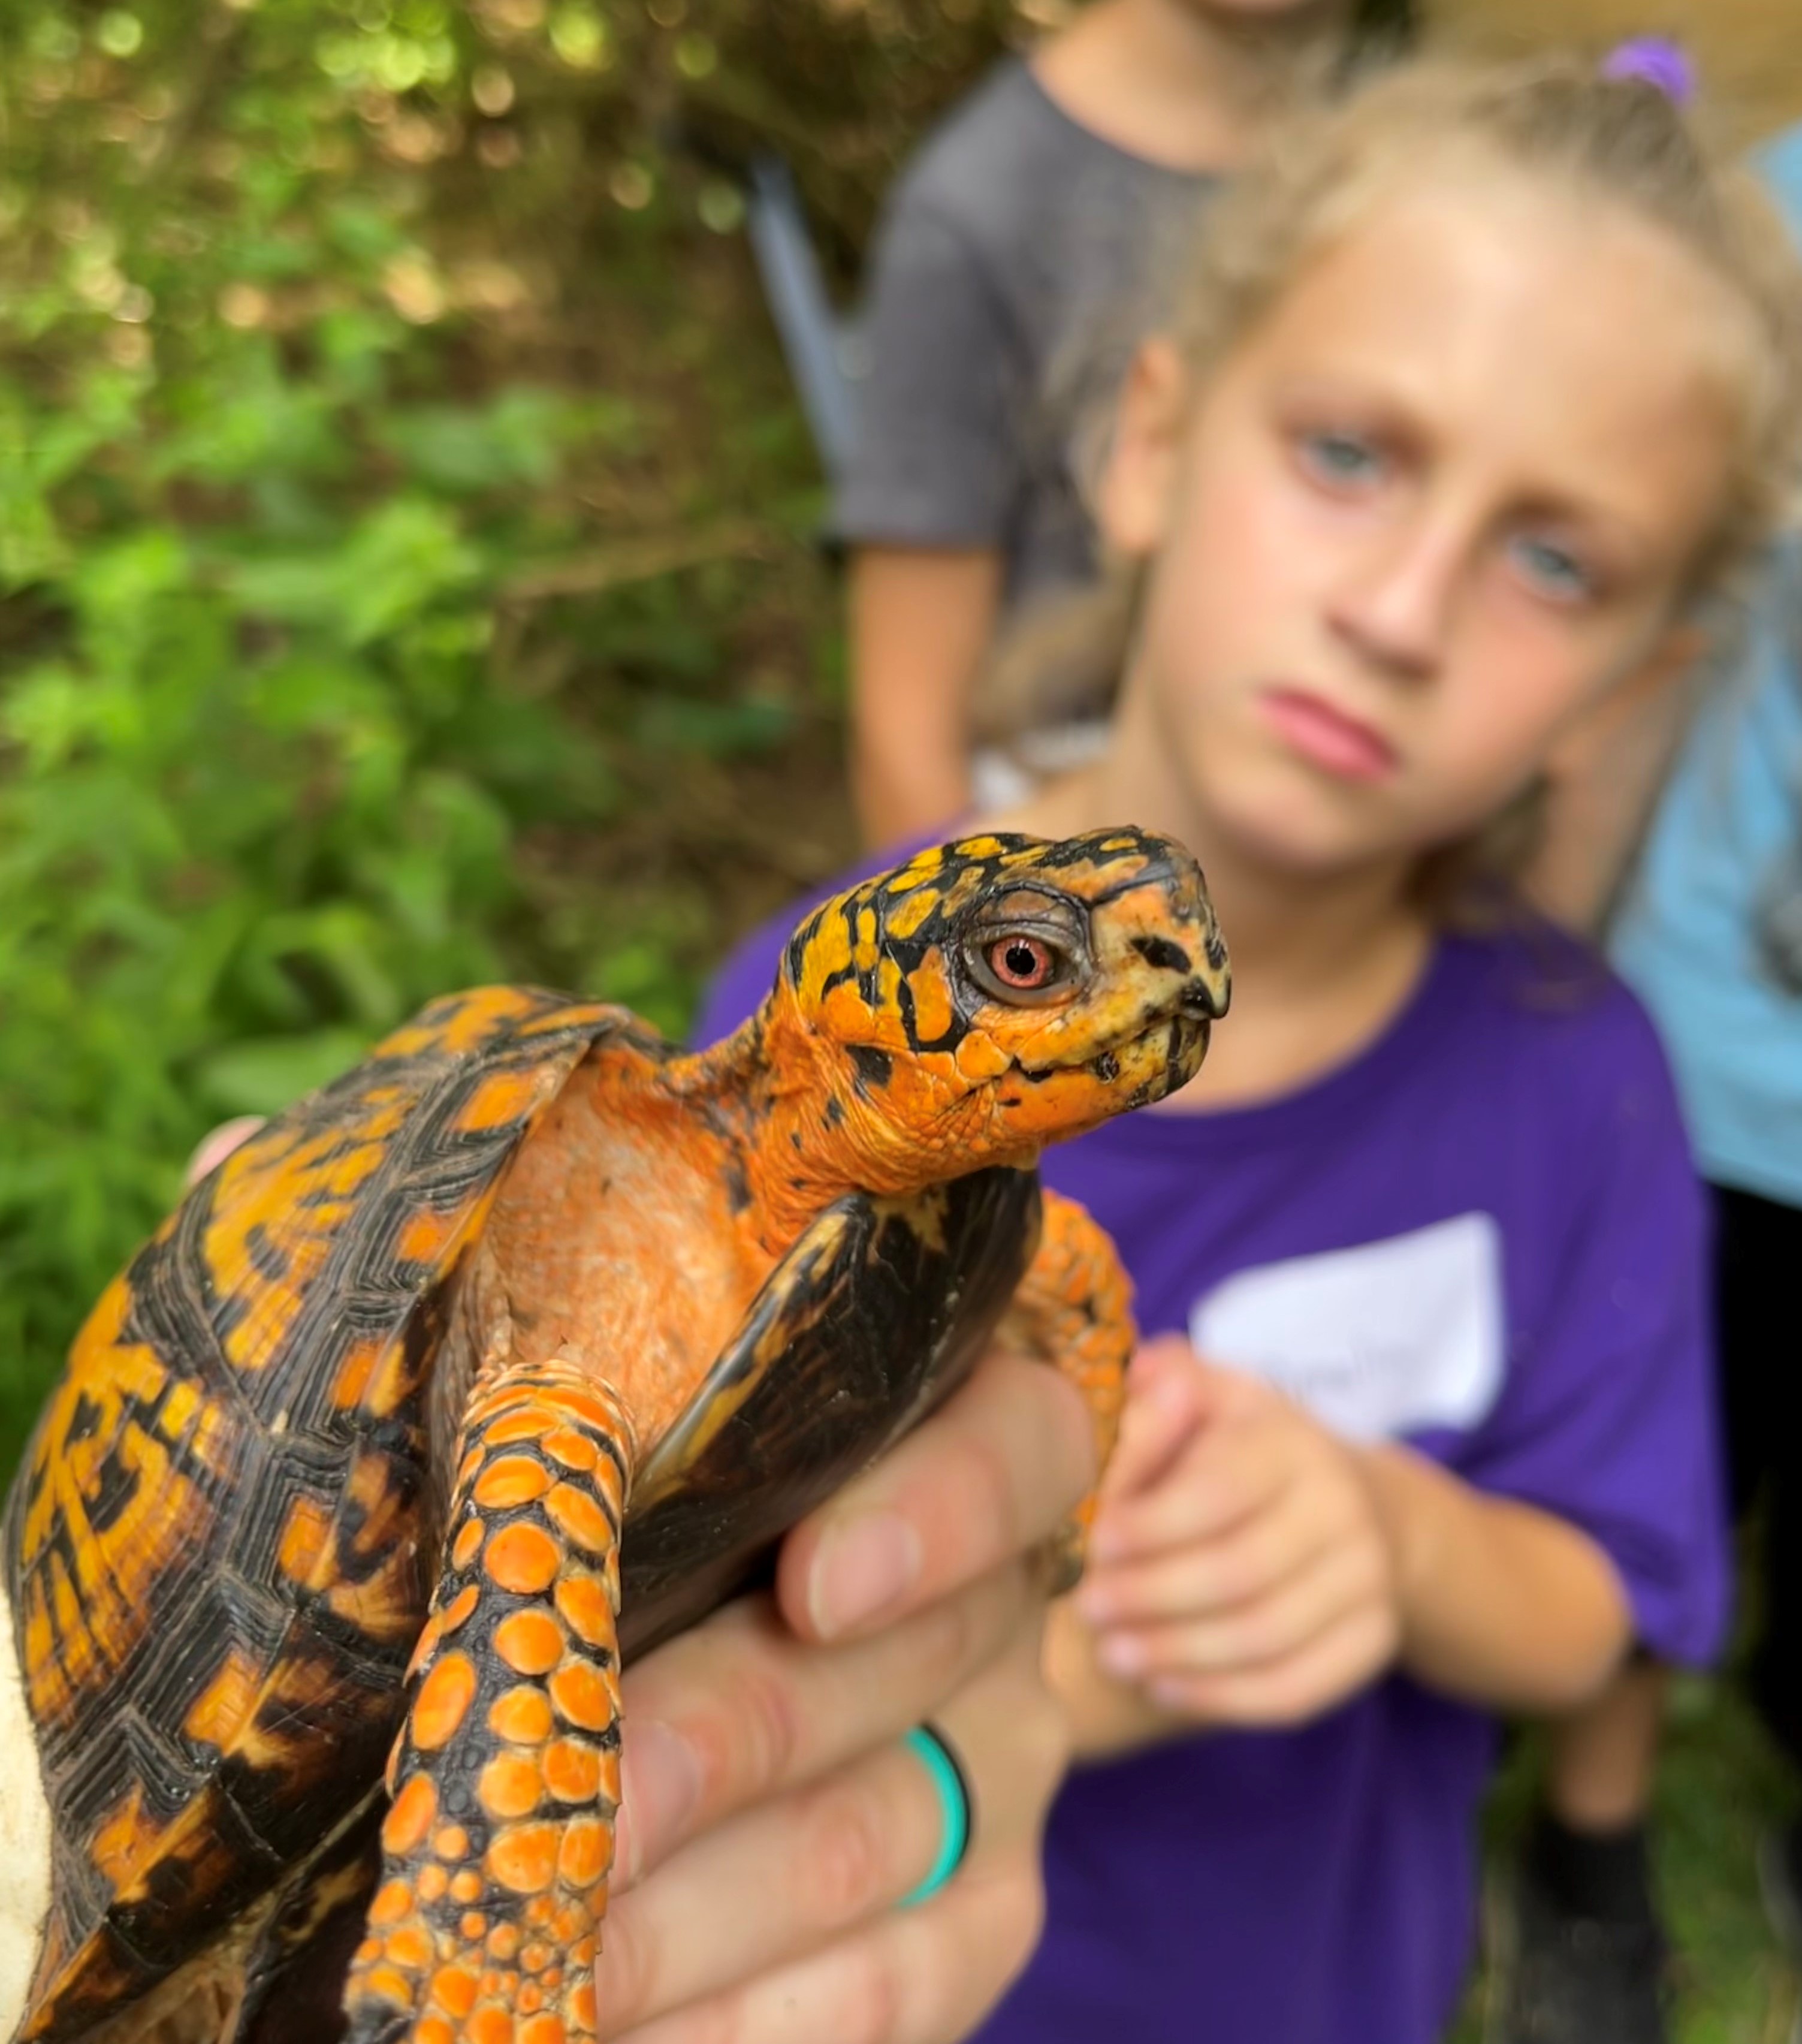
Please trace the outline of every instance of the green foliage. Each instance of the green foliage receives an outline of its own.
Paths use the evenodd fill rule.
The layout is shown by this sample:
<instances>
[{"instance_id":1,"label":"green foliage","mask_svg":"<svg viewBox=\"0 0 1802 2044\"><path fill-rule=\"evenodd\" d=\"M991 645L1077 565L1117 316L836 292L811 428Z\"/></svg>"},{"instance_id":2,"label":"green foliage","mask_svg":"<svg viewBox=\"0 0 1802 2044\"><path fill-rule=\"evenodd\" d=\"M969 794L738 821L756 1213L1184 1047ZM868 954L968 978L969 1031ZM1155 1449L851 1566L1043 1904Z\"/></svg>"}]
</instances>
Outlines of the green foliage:
<instances>
[{"instance_id":1,"label":"green foliage","mask_svg":"<svg viewBox=\"0 0 1802 2044\"><path fill-rule=\"evenodd\" d=\"M936 9L506 0L137 0L112 8L52 0L0 22L0 1472L82 1311L178 1191L183 1158L218 1118L279 1108L439 989L502 974L604 990L676 1030L725 934L842 855L843 829L792 818L796 755L830 761L834 715L827 589L806 548L819 505L804 438L733 235L742 211L717 163L720 142L807 136L801 166L841 235L867 213L907 125L995 46L992 9L922 42ZM665 146L684 122L715 151L706 162Z\"/></svg>"},{"instance_id":2,"label":"green foliage","mask_svg":"<svg viewBox=\"0 0 1802 2044\"><path fill-rule=\"evenodd\" d=\"M274 1109L336 1070L433 991L505 970L498 928L518 896L508 854L520 820L548 809L597 820L609 783L600 762L551 705L508 694L489 670L497 586L520 542L521 513L490 495L546 478L594 426L580 405L523 390L468 407L409 407L395 392L400 321L365 313L360 331L288 359L268 335L235 336L201 368L88 364L69 412L87 431L41 432L42 404L17 374L0 386L13 482L0 554L20 639L0 699L0 1357L35 1378L82 1301L175 1194L180 1159L211 1118ZM347 448L379 448L385 472L347 491ZM232 515L184 521L185 490L228 496Z\"/></svg>"}]
</instances>

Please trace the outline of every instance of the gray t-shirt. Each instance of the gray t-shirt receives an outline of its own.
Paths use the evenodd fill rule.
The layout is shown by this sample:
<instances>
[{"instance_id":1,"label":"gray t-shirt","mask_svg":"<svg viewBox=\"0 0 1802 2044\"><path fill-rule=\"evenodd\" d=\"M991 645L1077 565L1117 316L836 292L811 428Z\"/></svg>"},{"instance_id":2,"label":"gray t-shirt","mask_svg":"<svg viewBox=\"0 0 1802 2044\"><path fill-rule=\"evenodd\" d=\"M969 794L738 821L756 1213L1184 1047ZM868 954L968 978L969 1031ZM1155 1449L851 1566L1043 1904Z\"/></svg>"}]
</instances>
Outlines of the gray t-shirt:
<instances>
[{"instance_id":1,"label":"gray t-shirt","mask_svg":"<svg viewBox=\"0 0 1802 2044\"><path fill-rule=\"evenodd\" d=\"M1157 303L1156 279L1183 241L1189 219L1213 180L1139 159L1082 127L1054 104L1023 60L1004 62L931 134L897 182L879 230L858 336L857 429L832 521L838 537L849 544L999 548L1005 559L1004 607L1088 579L1096 567L1092 534L1074 472L1075 439L1102 405Z\"/></svg>"}]
</instances>

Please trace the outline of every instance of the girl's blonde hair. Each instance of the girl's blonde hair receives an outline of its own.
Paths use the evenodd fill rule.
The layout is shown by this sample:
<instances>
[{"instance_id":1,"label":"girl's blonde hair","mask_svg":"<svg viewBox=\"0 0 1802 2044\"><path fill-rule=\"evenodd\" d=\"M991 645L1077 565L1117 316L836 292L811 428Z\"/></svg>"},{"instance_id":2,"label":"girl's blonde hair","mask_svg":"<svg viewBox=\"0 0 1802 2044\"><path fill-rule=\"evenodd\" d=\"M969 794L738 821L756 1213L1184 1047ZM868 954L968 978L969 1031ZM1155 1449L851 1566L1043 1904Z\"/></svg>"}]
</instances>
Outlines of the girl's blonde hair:
<instances>
[{"instance_id":1,"label":"girl's blonde hair","mask_svg":"<svg viewBox=\"0 0 1802 2044\"><path fill-rule=\"evenodd\" d=\"M1161 331L1176 344L1198 387L1320 254L1357 224L1381 198L1451 163L1499 165L1623 206L1668 232L1721 286L1723 314L1743 329L1740 409L1720 514L1695 563L1685 596L1696 603L1718 593L1766 545L1792 508L1802 451L1802 268L1781 221L1750 172L1727 160L1662 90L1638 78L1611 77L1574 58L1545 58L1486 65L1426 60L1395 66L1342 98L1288 120L1223 194L1207 203ZM1036 727L1104 714L1112 702L1136 627L1142 565L1114 563L1100 588L1041 613L1001 647L976 695L980 734L1003 744ZM1490 870L1516 865L1532 832L1513 817L1507 853L1475 862ZM1078 433L1082 464L1092 475L1105 451L1105 437Z\"/></svg>"}]
</instances>

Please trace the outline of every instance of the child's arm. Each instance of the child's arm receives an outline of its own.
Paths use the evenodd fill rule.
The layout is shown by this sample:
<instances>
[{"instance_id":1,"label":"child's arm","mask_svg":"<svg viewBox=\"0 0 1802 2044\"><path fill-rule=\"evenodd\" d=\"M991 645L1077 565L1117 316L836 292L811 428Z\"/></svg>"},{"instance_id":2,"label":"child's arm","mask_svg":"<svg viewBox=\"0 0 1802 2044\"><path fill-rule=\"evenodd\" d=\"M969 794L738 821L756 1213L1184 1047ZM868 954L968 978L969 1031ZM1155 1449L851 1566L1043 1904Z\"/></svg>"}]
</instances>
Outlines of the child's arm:
<instances>
[{"instance_id":1,"label":"child's arm","mask_svg":"<svg viewBox=\"0 0 1802 2044\"><path fill-rule=\"evenodd\" d=\"M1555 1713L1586 1699L1606 1680L1631 1642L1628 1598L1609 1560L1586 1535L1549 1513L1481 1493L1404 1447L1349 1445L1263 1382L1197 1363L1183 1343L1164 1342L1144 1352L1125 1431L1095 1532L1091 1573L1075 1600L1094 1642L1086 1655L1066 1635L1055 1639L1050 1669L1072 1715L1078 1751L1091 1755L1150 1741L1186 1721L1266 1725L1301 1722L1338 1703L1396 1662L1432 1685L1501 1709Z\"/></svg>"},{"instance_id":2,"label":"child's arm","mask_svg":"<svg viewBox=\"0 0 1802 2044\"><path fill-rule=\"evenodd\" d=\"M850 636L854 785L864 837L872 844L890 844L955 817L968 806L968 723L971 684L992 634L999 610L1002 567L997 549L871 546L854 555L850 576Z\"/></svg>"},{"instance_id":3,"label":"child's arm","mask_svg":"<svg viewBox=\"0 0 1802 2044\"><path fill-rule=\"evenodd\" d=\"M1486 1494L1406 1447L1387 1446L1357 1452L1387 1530L1394 1563L1402 1665L1425 1684L1502 1710L1557 1714L1589 1702L1613 1673L1632 1642L1632 1620L1625 1593L1611 1562L1591 1539L1563 1520L1525 1504Z\"/></svg>"},{"instance_id":4,"label":"child's arm","mask_svg":"<svg viewBox=\"0 0 1802 2044\"><path fill-rule=\"evenodd\" d=\"M1694 713L1700 680L1677 673L1674 659L1670 672L1661 669L1656 686L1643 682L1603 705L1578 736L1566 744L1547 775L1543 837L1525 879L1529 896L1543 912L1580 934L1594 938L1608 919L1624 878L1633 862ZM1700 647L1685 636L1683 665L1700 656Z\"/></svg>"}]
</instances>

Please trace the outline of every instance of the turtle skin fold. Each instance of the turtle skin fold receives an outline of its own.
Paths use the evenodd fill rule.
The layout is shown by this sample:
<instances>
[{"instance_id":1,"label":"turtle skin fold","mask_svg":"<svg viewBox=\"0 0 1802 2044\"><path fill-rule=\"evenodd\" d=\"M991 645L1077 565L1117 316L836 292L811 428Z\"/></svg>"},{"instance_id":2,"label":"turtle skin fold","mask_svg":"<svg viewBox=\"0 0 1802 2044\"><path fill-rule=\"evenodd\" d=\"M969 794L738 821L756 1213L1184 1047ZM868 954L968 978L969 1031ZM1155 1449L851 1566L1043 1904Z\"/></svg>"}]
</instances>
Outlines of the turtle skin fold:
<instances>
[{"instance_id":1,"label":"turtle skin fold","mask_svg":"<svg viewBox=\"0 0 1802 2044\"><path fill-rule=\"evenodd\" d=\"M0 1837L19 1839L13 1896L0 1898L0 2034L20 2039L559 2044L596 2034L594 1972L619 1792L621 1665L763 1576L780 1535L950 1393L993 1338L1042 1355L1081 1385L1106 1454L1133 1339L1126 1283L1109 1243L1079 1208L1041 1194L1033 1165L1043 1145L1160 1098L1191 1075L1227 999L1226 959L1194 862L1170 840L1120 829L1057 843L989 836L936 847L816 910L797 929L764 1008L723 1045L687 1055L624 1011L533 988L483 988L435 1002L351 1073L268 1124L197 1187L95 1307L47 1407L6 1508L3 1584L17 1669L0 1669L0 1714L36 1750L0 1793Z\"/></svg>"}]
</instances>

